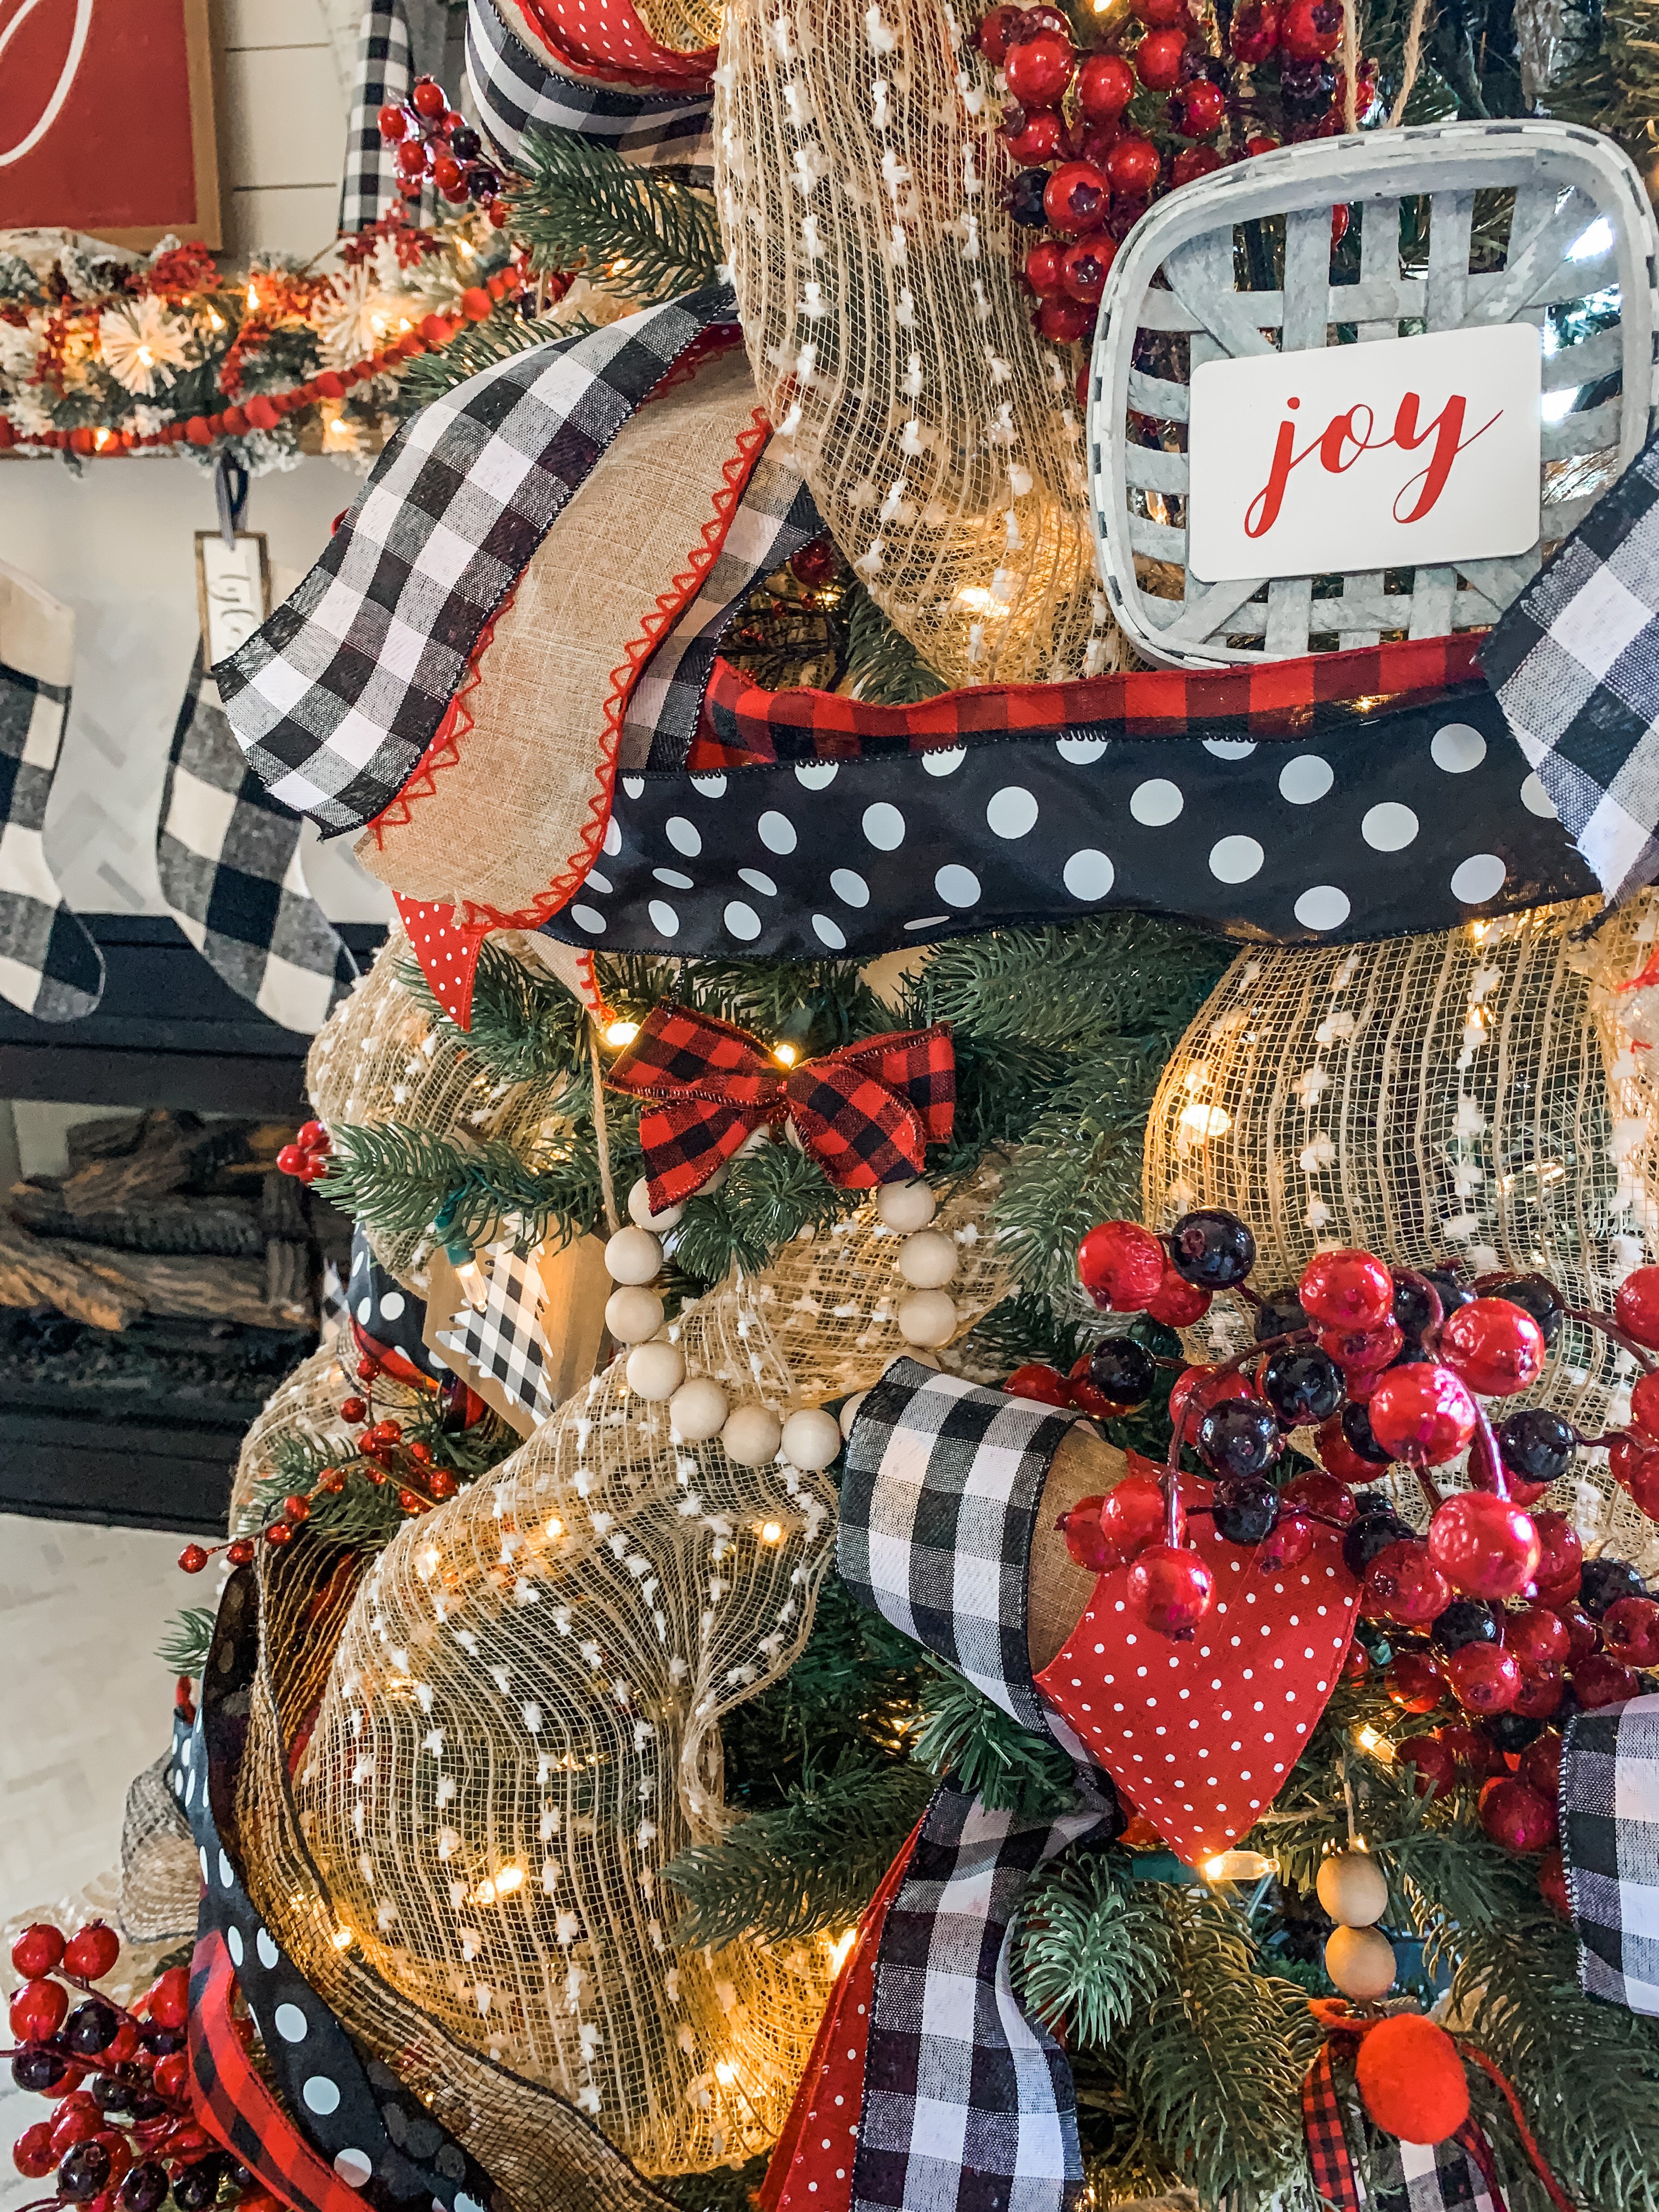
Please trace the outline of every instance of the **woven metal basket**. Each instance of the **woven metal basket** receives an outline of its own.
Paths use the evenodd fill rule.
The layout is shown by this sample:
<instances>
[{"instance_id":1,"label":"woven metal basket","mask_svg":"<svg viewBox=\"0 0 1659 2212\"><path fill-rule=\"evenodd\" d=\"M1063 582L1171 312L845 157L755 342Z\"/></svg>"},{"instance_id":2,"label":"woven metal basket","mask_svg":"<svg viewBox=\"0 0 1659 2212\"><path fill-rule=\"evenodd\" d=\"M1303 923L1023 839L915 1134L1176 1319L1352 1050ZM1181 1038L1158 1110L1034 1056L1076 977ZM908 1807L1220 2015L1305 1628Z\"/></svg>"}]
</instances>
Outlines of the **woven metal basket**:
<instances>
[{"instance_id":1,"label":"woven metal basket","mask_svg":"<svg viewBox=\"0 0 1659 2212\"><path fill-rule=\"evenodd\" d=\"M1654 407L1658 230L1634 167L1611 142L1592 131L1549 121L1449 124L1318 141L1251 158L1157 203L1130 234L1110 271L1097 327L1090 376L1089 427L1091 487L1102 569L1119 624L1149 659L1174 668L1214 668L1490 625L1647 441ZM1219 359L1518 323L1543 331L1540 544L1528 555L1412 569L1205 584L1187 571L1188 379L1200 364ZM1346 206L1355 246L1334 247L1332 210Z\"/></svg>"}]
</instances>

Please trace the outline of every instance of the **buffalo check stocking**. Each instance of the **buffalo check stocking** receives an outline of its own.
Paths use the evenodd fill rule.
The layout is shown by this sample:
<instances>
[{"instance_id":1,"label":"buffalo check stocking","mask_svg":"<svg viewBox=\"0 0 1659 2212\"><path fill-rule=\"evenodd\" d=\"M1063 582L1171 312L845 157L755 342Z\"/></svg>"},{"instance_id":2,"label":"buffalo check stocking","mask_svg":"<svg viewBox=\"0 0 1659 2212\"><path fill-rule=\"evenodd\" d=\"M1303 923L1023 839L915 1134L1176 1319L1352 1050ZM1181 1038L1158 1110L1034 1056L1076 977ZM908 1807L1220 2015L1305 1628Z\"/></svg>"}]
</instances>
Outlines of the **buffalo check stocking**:
<instances>
[{"instance_id":1,"label":"buffalo check stocking","mask_svg":"<svg viewBox=\"0 0 1659 2212\"><path fill-rule=\"evenodd\" d=\"M1646 2016L1659 2015L1659 1696L1648 1695L1575 1716L1566 1733L1560 1773L1561 1836L1570 1901L1578 1939L1580 1980L1587 1993Z\"/></svg>"}]
</instances>

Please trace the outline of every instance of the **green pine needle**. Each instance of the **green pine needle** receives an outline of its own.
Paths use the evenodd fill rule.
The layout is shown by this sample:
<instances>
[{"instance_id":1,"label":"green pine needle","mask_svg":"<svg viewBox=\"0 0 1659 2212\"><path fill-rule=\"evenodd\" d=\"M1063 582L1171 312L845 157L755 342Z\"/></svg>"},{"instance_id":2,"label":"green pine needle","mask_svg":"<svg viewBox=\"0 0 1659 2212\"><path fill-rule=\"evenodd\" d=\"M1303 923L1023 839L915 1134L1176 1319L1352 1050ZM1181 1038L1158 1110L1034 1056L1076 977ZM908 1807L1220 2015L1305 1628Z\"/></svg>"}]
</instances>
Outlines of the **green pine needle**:
<instances>
[{"instance_id":1,"label":"green pine needle","mask_svg":"<svg viewBox=\"0 0 1659 2212\"><path fill-rule=\"evenodd\" d=\"M400 416L412 414L487 368L537 346L559 342L572 343L597 326L586 319L521 318L500 310L483 322L466 326L448 344L411 358L397 380L394 411Z\"/></svg>"},{"instance_id":2,"label":"green pine needle","mask_svg":"<svg viewBox=\"0 0 1659 2212\"><path fill-rule=\"evenodd\" d=\"M475 974L469 1029L463 1030L446 1014L417 960L400 962L397 977L434 1027L484 1061L498 1081L514 1084L526 1081L549 1082L588 1071L586 1019L578 1000L550 975L485 939Z\"/></svg>"},{"instance_id":3,"label":"green pine needle","mask_svg":"<svg viewBox=\"0 0 1659 2212\"><path fill-rule=\"evenodd\" d=\"M1075 1802L1073 1764L1055 1742L1024 1728L959 1675L941 1669L933 1673L922 1696L922 1721L915 1747L917 1759L937 1773L949 1773L962 1789L978 1794L990 1809L1014 1811L1030 1815L1056 1814Z\"/></svg>"},{"instance_id":4,"label":"green pine needle","mask_svg":"<svg viewBox=\"0 0 1659 2212\"><path fill-rule=\"evenodd\" d=\"M714 283L722 255L712 203L707 197L662 172L639 168L601 141L560 131L533 130L525 132L518 155L520 174L508 193L511 233L531 246L532 266L539 270L564 270L583 266L591 278L643 305L702 289Z\"/></svg>"},{"instance_id":5,"label":"green pine needle","mask_svg":"<svg viewBox=\"0 0 1659 2212\"><path fill-rule=\"evenodd\" d=\"M186 1607L168 1623L155 1654L169 1673L178 1675L200 1676L205 1666L216 1621L216 1607Z\"/></svg>"},{"instance_id":6,"label":"green pine needle","mask_svg":"<svg viewBox=\"0 0 1659 2212\"><path fill-rule=\"evenodd\" d=\"M914 703L936 696L948 688L877 605L863 585L852 586L842 607L848 637L846 675L853 696L873 705L895 706Z\"/></svg>"},{"instance_id":7,"label":"green pine needle","mask_svg":"<svg viewBox=\"0 0 1659 2212\"><path fill-rule=\"evenodd\" d=\"M1159 1978L1166 1923L1152 1885L1126 1882L1116 1853L1069 1852L1031 1896L1018 1930L1014 1968L1023 1999L1036 2017L1079 2046L1105 2047L1127 2025L1137 2008L1149 2000Z\"/></svg>"}]
</instances>

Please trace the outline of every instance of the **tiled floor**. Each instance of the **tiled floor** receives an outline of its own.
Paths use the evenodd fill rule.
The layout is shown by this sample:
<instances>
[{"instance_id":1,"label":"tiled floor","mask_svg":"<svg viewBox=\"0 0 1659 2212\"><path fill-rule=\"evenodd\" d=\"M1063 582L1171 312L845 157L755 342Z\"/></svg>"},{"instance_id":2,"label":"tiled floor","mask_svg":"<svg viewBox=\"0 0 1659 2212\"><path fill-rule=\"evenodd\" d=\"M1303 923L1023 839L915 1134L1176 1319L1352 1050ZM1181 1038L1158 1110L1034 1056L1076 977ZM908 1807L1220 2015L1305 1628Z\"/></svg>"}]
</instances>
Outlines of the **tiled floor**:
<instances>
[{"instance_id":1,"label":"tiled floor","mask_svg":"<svg viewBox=\"0 0 1659 2212\"><path fill-rule=\"evenodd\" d=\"M168 1534L0 1516L0 1926L27 1911L65 1900L115 1868L127 1784L168 1743L173 1680L153 1654L166 1624L185 1604L210 1601L211 1591L180 1576L174 1563L183 1539ZM13 2091L8 2074L0 2075L0 2212L40 2196L41 2186L15 2174L8 2153L14 2136L49 2109L41 2100Z\"/></svg>"}]
</instances>

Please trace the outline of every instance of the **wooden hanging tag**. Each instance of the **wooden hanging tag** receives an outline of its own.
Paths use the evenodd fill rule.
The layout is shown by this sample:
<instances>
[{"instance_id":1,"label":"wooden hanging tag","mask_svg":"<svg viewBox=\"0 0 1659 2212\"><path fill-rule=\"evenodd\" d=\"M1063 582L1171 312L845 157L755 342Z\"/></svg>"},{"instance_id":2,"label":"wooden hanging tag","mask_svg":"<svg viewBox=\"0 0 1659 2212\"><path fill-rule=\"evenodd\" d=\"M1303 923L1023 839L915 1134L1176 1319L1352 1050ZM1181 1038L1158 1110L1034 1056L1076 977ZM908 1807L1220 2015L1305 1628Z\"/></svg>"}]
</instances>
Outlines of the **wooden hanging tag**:
<instances>
[{"instance_id":1,"label":"wooden hanging tag","mask_svg":"<svg viewBox=\"0 0 1659 2212\"><path fill-rule=\"evenodd\" d=\"M546 1296L540 1321L547 1346L547 1370L550 1391L556 1405L582 1386L610 1355L611 1346L604 1322L604 1309L613 1287L605 1261L605 1241L592 1234L571 1240L560 1248L543 1246L536 1259Z\"/></svg>"},{"instance_id":2,"label":"wooden hanging tag","mask_svg":"<svg viewBox=\"0 0 1659 2212\"><path fill-rule=\"evenodd\" d=\"M198 531L195 535L199 613L205 665L209 670L234 653L265 619L271 606L271 580L265 533L238 532L233 545L217 531Z\"/></svg>"}]
</instances>

